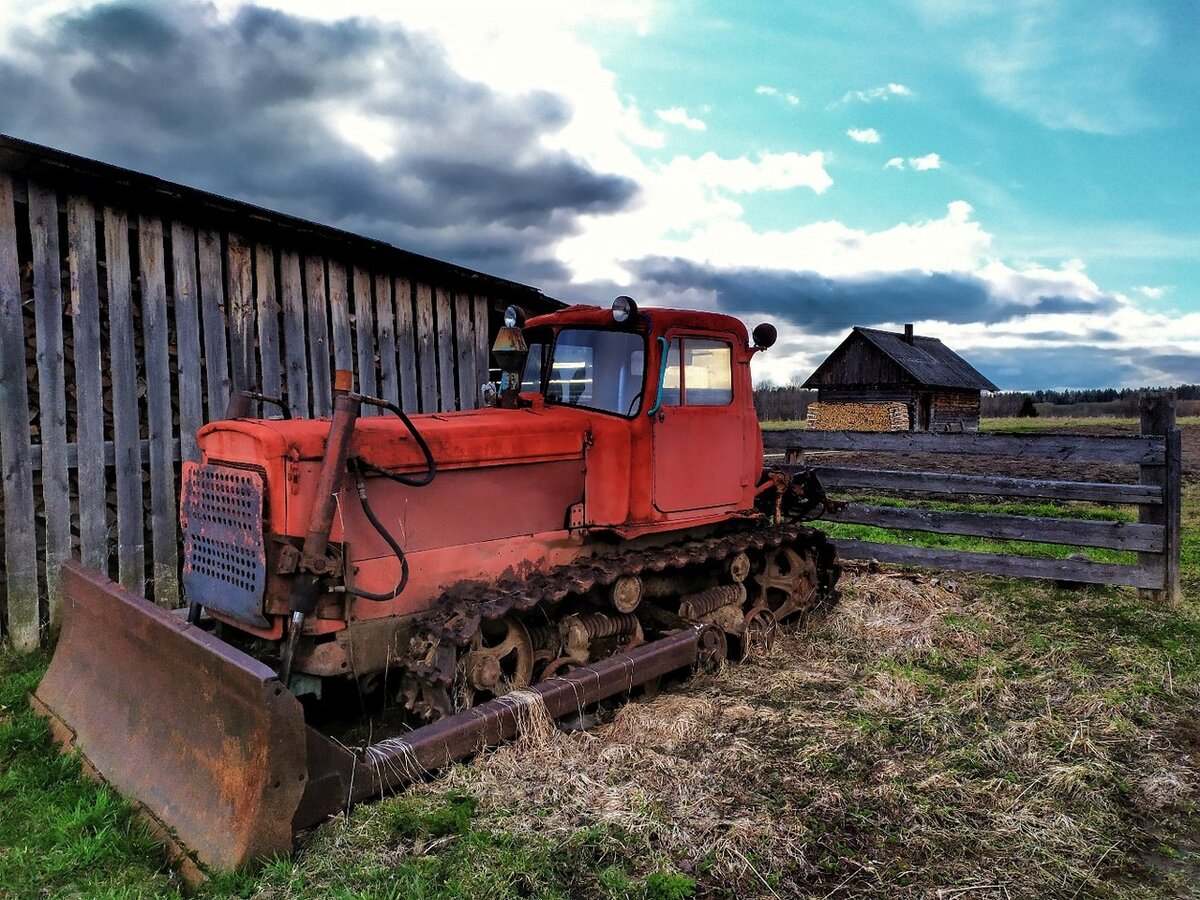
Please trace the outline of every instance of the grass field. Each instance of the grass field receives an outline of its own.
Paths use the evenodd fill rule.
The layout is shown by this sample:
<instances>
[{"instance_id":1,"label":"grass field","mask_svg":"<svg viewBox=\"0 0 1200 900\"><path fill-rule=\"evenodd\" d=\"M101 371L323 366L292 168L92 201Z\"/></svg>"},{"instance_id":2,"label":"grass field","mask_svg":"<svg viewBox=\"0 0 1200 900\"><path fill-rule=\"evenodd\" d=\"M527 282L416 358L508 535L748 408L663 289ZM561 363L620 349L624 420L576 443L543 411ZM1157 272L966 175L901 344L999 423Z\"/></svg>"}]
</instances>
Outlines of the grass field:
<instances>
[{"instance_id":1,"label":"grass field","mask_svg":"<svg viewBox=\"0 0 1200 900\"><path fill-rule=\"evenodd\" d=\"M452 897L710 897L1149 898L1194 896L1200 869L1200 549L1200 483L1184 489L1184 607L1155 609L1123 589L1062 590L1047 584L977 577L850 573L840 605L782 638L772 654L621 708L599 729L578 735L538 728L518 742L381 802L365 805L307 835L294 858L275 862L259 873L220 876L198 891L200 896L285 898ZM0 897L176 897L186 893L123 801L80 776L74 761L58 756L24 700L45 666L45 658L0 655Z\"/></svg>"},{"instance_id":2,"label":"grass field","mask_svg":"<svg viewBox=\"0 0 1200 900\"><path fill-rule=\"evenodd\" d=\"M987 432L1026 432L1071 430L1116 429L1137 431L1138 420L1134 418L1108 417L1048 417L1026 418L1008 417L1004 418L983 418L980 422L980 430ZM761 423L763 430L785 430L805 427L804 420L778 420ZM1191 426L1200 425L1200 416L1179 417L1176 423L1181 426Z\"/></svg>"}]
</instances>

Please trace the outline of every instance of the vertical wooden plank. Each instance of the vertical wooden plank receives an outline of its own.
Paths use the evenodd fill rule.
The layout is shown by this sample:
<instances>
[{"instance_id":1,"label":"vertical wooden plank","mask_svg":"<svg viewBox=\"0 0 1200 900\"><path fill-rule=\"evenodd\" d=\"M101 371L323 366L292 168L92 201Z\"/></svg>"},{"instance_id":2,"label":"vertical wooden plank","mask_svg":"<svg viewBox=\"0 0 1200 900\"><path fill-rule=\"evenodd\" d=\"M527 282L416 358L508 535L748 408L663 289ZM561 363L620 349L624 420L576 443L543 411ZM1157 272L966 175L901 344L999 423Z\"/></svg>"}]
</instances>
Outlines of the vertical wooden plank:
<instances>
[{"instance_id":1,"label":"vertical wooden plank","mask_svg":"<svg viewBox=\"0 0 1200 900\"><path fill-rule=\"evenodd\" d=\"M491 360L491 336L489 310L490 306L487 297L477 295L474 299L474 313L475 363L477 379L479 384L491 380L490 368ZM476 387L475 406L481 403L478 384Z\"/></svg>"},{"instance_id":2,"label":"vertical wooden plank","mask_svg":"<svg viewBox=\"0 0 1200 900\"><path fill-rule=\"evenodd\" d=\"M283 315L283 331L285 362L284 370L289 410L294 417L305 418L310 416L309 388L309 376L307 362L307 342L305 332L305 306L299 257L294 251L281 251L280 262L280 286Z\"/></svg>"},{"instance_id":3,"label":"vertical wooden plank","mask_svg":"<svg viewBox=\"0 0 1200 900\"><path fill-rule=\"evenodd\" d=\"M227 297L226 308L229 328L231 371L231 391L236 392L258 388L254 349L256 325L256 306L253 294L252 269L252 255L250 245L239 235L230 232L227 239L226 255Z\"/></svg>"},{"instance_id":4,"label":"vertical wooden plank","mask_svg":"<svg viewBox=\"0 0 1200 900\"><path fill-rule=\"evenodd\" d=\"M478 405L479 383L475 370L475 339L471 313L472 299L470 295L460 291L455 293L455 341L458 383L459 409L473 409Z\"/></svg>"},{"instance_id":5,"label":"vertical wooden plank","mask_svg":"<svg viewBox=\"0 0 1200 900\"><path fill-rule=\"evenodd\" d=\"M57 197L54 191L32 183L29 187L29 213L32 248L34 303L37 334L37 363L39 390L42 495L46 523L45 576L50 624L52 628L58 623L61 607L60 571L62 563L72 554L70 488L67 456L66 407L63 337L63 302L61 287Z\"/></svg>"},{"instance_id":6,"label":"vertical wooden plank","mask_svg":"<svg viewBox=\"0 0 1200 900\"><path fill-rule=\"evenodd\" d=\"M312 385L312 408L314 416L325 417L331 415L332 392L328 316L328 297L326 287L325 260L319 257L307 257L306 261L305 278L305 300Z\"/></svg>"},{"instance_id":7,"label":"vertical wooden plank","mask_svg":"<svg viewBox=\"0 0 1200 900\"><path fill-rule=\"evenodd\" d=\"M204 422L202 357L201 348L199 292L197 288L196 240L194 230L186 224L174 222L171 227L172 267L174 279L173 292L173 306L175 315L180 439L183 460L199 461L200 454L195 434Z\"/></svg>"},{"instance_id":8,"label":"vertical wooden plank","mask_svg":"<svg viewBox=\"0 0 1200 900\"><path fill-rule=\"evenodd\" d=\"M261 390L266 396L281 397L281 361L279 331L279 307L277 295L274 253L270 246L262 243L256 245L254 253L256 303L257 309L259 352L261 363ZM278 415L278 409L264 410L264 415Z\"/></svg>"},{"instance_id":9,"label":"vertical wooden plank","mask_svg":"<svg viewBox=\"0 0 1200 900\"><path fill-rule=\"evenodd\" d=\"M1175 603L1179 601L1178 585L1179 549L1177 536L1179 529L1178 519L1179 465L1177 459L1172 466L1171 435L1177 430L1173 395L1165 392L1144 393L1139 399L1140 433L1144 436L1162 436L1168 438L1166 458L1162 465L1143 465L1139 467L1140 484L1157 486L1162 489L1163 503L1159 505L1144 504L1139 506L1139 522L1163 526L1166 534L1163 550L1165 576L1163 589L1140 589L1138 595L1144 599L1159 602ZM1158 554L1139 554L1139 564L1156 563ZM1172 522L1177 537L1172 547ZM1173 474L1175 483L1171 484Z\"/></svg>"},{"instance_id":10,"label":"vertical wooden plank","mask_svg":"<svg viewBox=\"0 0 1200 900\"><path fill-rule=\"evenodd\" d=\"M383 398L398 405L400 401L397 362L397 349L393 299L392 280L389 276L380 274L375 276L375 316L378 339L378 349L380 365L380 375L379 388Z\"/></svg>"},{"instance_id":11,"label":"vertical wooden plank","mask_svg":"<svg viewBox=\"0 0 1200 900\"><path fill-rule=\"evenodd\" d=\"M105 469L104 462L104 410L99 292L96 245L95 209L85 197L71 196L67 203L67 229L77 417L77 472L80 548L81 558L85 565L107 574L108 562Z\"/></svg>"},{"instance_id":12,"label":"vertical wooden plank","mask_svg":"<svg viewBox=\"0 0 1200 900\"><path fill-rule=\"evenodd\" d=\"M25 348L19 273L14 188L11 177L0 171L0 464L4 509L4 548L9 636L17 651L27 652L36 649L39 641L39 600L36 532L32 526L35 516L32 457L30 450L30 409L25 362Z\"/></svg>"},{"instance_id":13,"label":"vertical wooden plank","mask_svg":"<svg viewBox=\"0 0 1200 900\"><path fill-rule=\"evenodd\" d=\"M357 355L358 385L359 392L368 396L377 396L374 312L374 303L372 295L372 281L370 273L358 266L354 266L352 274L353 300L355 315L355 328ZM378 413L378 408L373 406L364 406L363 411L364 415L373 415Z\"/></svg>"},{"instance_id":14,"label":"vertical wooden plank","mask_svg":"<svg viewBox=\"0 0 1200 900\"><path fill-rule=\"evenodd\" d=\"M346 268L340 263L331 259L328 263L328 281L329 303L331 316L334 360L334 369L339 370L354 371L354 354L349 316L349 300Z\"/></svg>"},{"instance_id":15,"label":"vertical wooden plank","mask_svg":"<svg viewBox=\"0 0 1200 900\"><path fill-rule=\"evenodd\" d=\"M105 207L104 224L110 337L109 360L112 395L117 504L118 578L123 586L139 594L144 591L144 546L143 499L136 370L131 293L128 222L125 211Z\"/></svg>"},{"instance_id":16,"label":"vertical wooden plank","mask_svg":"<svg viewBox=\"0 0 1200 900\"><path fill-rule=\"evenodd\" d=\"M414 310L412 284L406 279L398 277L395 281L396 340L400 376L401 406L408 413L418 412L421 408L419 397L420 393L415 345L416 328Z\"/></svg>"},{"instance_id":17,"label":"vertical wooden plank","mask_svg":"<svg viewBox=\"0 0 1200 900\"><path fill-rule=\"evenodd\" d=\"M204 354L207 390L207 420L214 421L222 419L226 413L230 389L229 362L226 337L226 310L220 233L205 228L199 232L199 273L204 345Z\"/></svg>"},{"instance_id":18,"label":"vertical wooden plank","mask_svg":"<svg viewBox=\"0 0 1200 900\"><path fill-rule=\"evenodd\" d=\"M435 292L436 326L439 385L439 410L450 411L457 408L457 396L455 380L456 356L454 336L453 307L450 293L445 287L437 287Z\"/></svg>"},{"instance_id":19,"label":"vertical wooden plank","mask_svg":"<svg viewBox=\"0 0 1200 900\"><path fill-rule=\"evenodd\" d=\"M414 323L420 383L420 402L421 412L438 412L438 383L433 292L428 284L417 284L415 290L415 314Z\"/></svg>"},{"instance_id":20,"label":"vertical wooden plank","mask_svg":"<svg viewBox=\"0 0 1200 900\"><path fill-rule=\"evenodd\" d=\"M1182 605L1181 569L1182 537L1181 527L1182 509L1182 441L1180 428L1172 424L1167 433L1166 485L1164 493L1165 535L1165 571L1164 588L1167 602L1173 605Z\"/></svg>"},{"instance_id":21,"label":"vertical wooden plank","mask_svg":"<svg viewBox=\"0 0 1200 900\"><path fill-rule=\"evenodd\" d=\"M141 296L150 468L152 557L153 561L153 595L156 603L166 608L179 606L177 511L173 459L172 399L165 275L163 229L160 219L142 215L138 223Z\"/></svg>"}]
</instances>

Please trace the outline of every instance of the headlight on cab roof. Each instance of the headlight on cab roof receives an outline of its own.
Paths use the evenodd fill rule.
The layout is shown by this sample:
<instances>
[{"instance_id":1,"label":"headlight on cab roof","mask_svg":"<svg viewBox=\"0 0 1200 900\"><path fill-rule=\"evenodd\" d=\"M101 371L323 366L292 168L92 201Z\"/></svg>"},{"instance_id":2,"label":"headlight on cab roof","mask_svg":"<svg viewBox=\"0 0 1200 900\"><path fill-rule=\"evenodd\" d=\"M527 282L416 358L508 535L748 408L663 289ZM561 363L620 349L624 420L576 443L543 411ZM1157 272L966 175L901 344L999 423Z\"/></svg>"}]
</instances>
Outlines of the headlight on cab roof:
<instances>
[{"instance_id":1,"label":"headlight on cab roof","mask_svg":"<svg viewBox=\"0 0 1200 900\"><path fill-rule=\"evenodd\" d=\"M624 323L630 319L637 311L637 306L634 300L630 296L622 295L615 298L612 305L612 312L615 323Z\"/></svg>"},{"instance_id":2,"label":"headlight on cab roof","mask_svg":"<svg viewBox=\"0 0 1200 900\"><path fill-rule=\"evenodd\" d=\"M523 309L516 305L510 305L505 309L504 316L504 326L509 328L518 327L523 327L526 317Z\"/></svg>"}]
</instances>

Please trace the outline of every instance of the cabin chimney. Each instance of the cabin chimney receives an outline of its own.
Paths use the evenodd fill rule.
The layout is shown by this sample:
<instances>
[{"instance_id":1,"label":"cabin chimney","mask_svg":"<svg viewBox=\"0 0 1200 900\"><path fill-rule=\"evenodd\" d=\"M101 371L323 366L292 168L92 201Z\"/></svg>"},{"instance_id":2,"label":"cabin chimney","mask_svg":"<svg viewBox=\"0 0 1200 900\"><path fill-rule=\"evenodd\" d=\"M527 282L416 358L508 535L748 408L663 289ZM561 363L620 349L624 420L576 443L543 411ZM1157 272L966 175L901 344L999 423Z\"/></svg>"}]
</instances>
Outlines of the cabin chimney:
<instances>
[{"instance_id":1,"label":"cabin chimney","mask_svg":"<svg viewBox=\"0 0 1200 900\"><path fill-rule=\"evenodd\" d=\"M914 343L914 335L913 324L907 322L904 326L904 341L911 345Z\"/></svg>"}]
</instances>

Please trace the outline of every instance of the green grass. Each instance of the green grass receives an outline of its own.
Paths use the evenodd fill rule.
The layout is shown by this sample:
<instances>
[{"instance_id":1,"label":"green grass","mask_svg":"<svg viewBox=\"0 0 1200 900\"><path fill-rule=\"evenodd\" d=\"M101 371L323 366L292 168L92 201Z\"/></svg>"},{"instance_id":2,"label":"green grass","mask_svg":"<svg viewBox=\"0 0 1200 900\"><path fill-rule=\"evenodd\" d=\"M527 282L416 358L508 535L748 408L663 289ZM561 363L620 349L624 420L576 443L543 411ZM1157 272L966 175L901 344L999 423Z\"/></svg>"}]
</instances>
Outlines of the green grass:
<instances>
[{"instance_id":1,"label":"green grass","mask_svg":"<svg viewBox=\"0 0 1200 900\"><path fill-rule=\"evenodd\" d=\"M198 890L201 897L337 898L568 897L655 898L760 895L923 897L1003 883L1011 896L1150 898L1194 896L1200 861L1200 609L1200 482L1184 485L1182 609L1142 603L1134 591L1103 587L1072 591L1037 582L942 574L936 591L922 578L864 579L827 623L785 639L783 653L697 682L661 698L667 742L650 753L644 729L554 744L579 756L514 749L507 783L480 762L396 797L363 806L307 835L294 858L274 861L258 872L221 875ZM76 759L60 756L26 701L48 660L0 649L0 897L189 897L126 802L81 775ZM927 503L930 508L1131 520L1129 509L1082 504L949 502ZM598 800L574 801L554 791L576 778L602 799L621 789L633 796L617 825ZM700 704L702 738L675 741L670 718L689 701ZM680 794L708 791L695 808L713 812L705 821L674 811ZM952 547L1010 551L1010 546L958 537ZM763 837L736 843L747 822L762 828ZM618 754L612 768L583 771L607 758L601 747ZM1072 548L1033 545L1028 552L1059 555ZM884 505L905 502L862 493L858 501ZM860 527L829 523L821 526L858 537ZM901 540L926 541L936 536L899 533Z\"/></svg>"},{"instance_id":2,"label":"green grass","mask_svg":"<svg viewBox=\"0 0 1200 900\"><path fill-rule=\"evenodd\" d=\"M939 549L1005 554L1060 559L1079 554L1099 562L1129 564L1136 563L1136 553L1040 542L992 539L821 521L812 524L836 538L902 544ZM839 494L836 498L854 504L947 511L1119 522L1135 522L1134 507L1114 507L1082 502L1015 501L993 502L907 500L888 496L860 494Z\"/></svg>"},{"instance_id":3,"label":"green grass","mask_svg":"<svg viewBox=\"0 0 1200 900\"><path fill-rule=\"evenodd\" d=\"M1138 419L1131 417L1062 417L1040 416L1035 418L983 418L980 422L980 430L984 432L1051 432L1064 429L1111 429L1115 428L1137 432ZM761 428L767 431L801 429L806 427L805 420L779 420L761 422ZM1200 425L1200 416L1186 416L1176 419L1179 426L1191 426Z\"/></svg>"},{"instance_id":4,"label":"green grass","mask_svg":"<svg viewBox=\"0 0 1200 900\"><path fill-rule=\"evenodd\" d=\"M112 792L83 777L77 760L54 752L45 724L31 710L26 699L44 671L46 660L42 655L22 656L0 649L0 897L35 897L45 892L56 896L117 897L169 896L175 893L177 880L164 865L154 842L133 815L129 806Z\"/></svg>"},{"instance_id":5,"label":"green grass","mask_svg":"<svg viewBox=\"0 0 1200 900\"><path fill-rule=\"evenodd\" d=\"M345 820L322 829L297 858L269 863L260 873L220 873L197 891L188 890L166 862L162 850L122 798L82 775L77 758L58 754L44 722L32 712L27 699L48 663L43 654L19 655L4 647L0 652L0 898L63 897L104 898L274 896L316 898L451 898L598 897L682 900L692 896L695 883L660 855L643 856L622 851L630 840L617 829L581 829L566 842L509 833L496 821L479 827L474 820L475 799L453 791L426 797L403 797L358 808Z\"/></svg>"}]
</instances>

